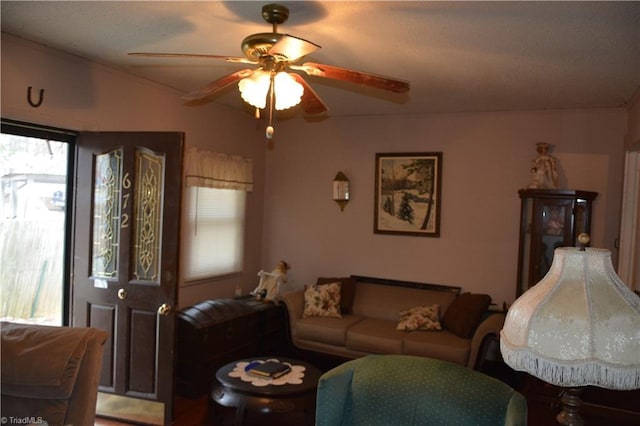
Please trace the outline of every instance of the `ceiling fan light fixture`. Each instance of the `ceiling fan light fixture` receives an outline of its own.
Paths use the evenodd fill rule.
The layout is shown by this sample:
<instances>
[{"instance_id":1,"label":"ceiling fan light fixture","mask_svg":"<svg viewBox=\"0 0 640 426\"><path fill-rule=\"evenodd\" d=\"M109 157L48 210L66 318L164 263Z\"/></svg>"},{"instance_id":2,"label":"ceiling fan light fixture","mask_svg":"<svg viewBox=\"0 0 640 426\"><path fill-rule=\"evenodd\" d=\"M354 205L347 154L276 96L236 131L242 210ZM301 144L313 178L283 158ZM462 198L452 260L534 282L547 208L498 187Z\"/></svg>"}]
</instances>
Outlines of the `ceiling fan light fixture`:
<instances>
[{"instance_id":1,"label":"ceiling fan light fixture","mask_svg":"<svg viewBox=\"0 0 640 426\"><path fill-rule=\"evenodd\" d=\"M230 62L257 65L257 69L248 68L233 72L209 83L205 86L182 97L187 101L203 101L229 86L237 82L242 99L255 108L255 118L259 119L261 110L266 110L268 104L269 124L266 131L267 139L271 139L274 133L273 122L273 110L284 110L300 104L305 114L318 114L326 112L328 108L300 73L286 73L287 69L301 71L308 75L332 79L398 93L409 92L409 82L388 77L312 62L306 62L301 65L294 65L302 58L318 50L320 46L310 41L288 34L278 33L277 27L286 21L289 15L288 7L277 4L267 4L262 9L262 17L272 25L272 32L248 35L242 42L243 57L202 54L135 52L130 55L156 57L181 57L223 59Z\"/></svg>"},{"instance_id":2,"label":"ceiling fan light fixture","mask_svg":"<svg viewBox=\"0 0 640 426\"><path fill-rule=\"evenodd\" d=\"M243 100L258 109L265 109L271 82L271 73L261 70L257 70L250 76L243 79L238 82L238 86ZM300 103L304 92L303 86L299 83L289 74L285 72L278 72L273 79L274 88L275 110L282 110L290 108Z\"/></svg>"},{"instance_id":3,"label":"ceiling fan light fixture","mask_svg":"<svg viewBox=\"0 0 640 426\"><path fill-rule=\"evenodd\" d=\"M304 90L303 86L294 79L289 73L283 72L276 73L274 80L275 102L275 110L282 110L287 109L299 104L301 101Z\"/></svg>"},{"instance_id":4,"label":"ceiling fan light fixture","mask_svg":"<svg viewBox=\"0 0 640 426\"><path fill-rule=\"evenodd\" d=\"M267 96L271 82L270 73L260 70L256 70L251 76L244 78L237 83L243 100L256 108L263 109L266 107Z\"/></svg>"}]
</instances>

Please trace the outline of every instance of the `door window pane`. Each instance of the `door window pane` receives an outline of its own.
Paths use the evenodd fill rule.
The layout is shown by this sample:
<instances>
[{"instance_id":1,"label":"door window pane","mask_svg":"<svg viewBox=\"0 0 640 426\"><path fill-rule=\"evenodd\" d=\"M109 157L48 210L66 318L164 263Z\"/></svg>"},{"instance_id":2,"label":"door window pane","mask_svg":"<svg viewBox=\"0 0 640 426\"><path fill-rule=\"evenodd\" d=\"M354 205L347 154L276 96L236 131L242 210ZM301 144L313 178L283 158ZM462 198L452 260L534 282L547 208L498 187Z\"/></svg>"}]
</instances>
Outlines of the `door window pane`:
<instances>
[{"instance_id":1,"label":"door window pane","mask_svg":"<svg viewBox=\"0 0 640 426\"><path fill-rule=\"evenodd\" d=\"M122 149L115 150L95 156L95 173L93 193L94 207L93 221L92 274L93 278L117 278L121 211L121 205L120 188L127 185L128 180L122 178Z\"/></svg>"},{"instance_id":2,"label":"door window pane","mask_svg":"<svg viewBox=\"0 0 640 426\"><path fill-rule=\"evenodd\" d=\"M145 149L137 149L135 154L136 162L136 184L134 200L133 267L133 279L137 280L159 284L160 274L160 264L162 229L162 222L164 182L165 161L163 154L157 154Z\"/></svg>"}]
</instances>

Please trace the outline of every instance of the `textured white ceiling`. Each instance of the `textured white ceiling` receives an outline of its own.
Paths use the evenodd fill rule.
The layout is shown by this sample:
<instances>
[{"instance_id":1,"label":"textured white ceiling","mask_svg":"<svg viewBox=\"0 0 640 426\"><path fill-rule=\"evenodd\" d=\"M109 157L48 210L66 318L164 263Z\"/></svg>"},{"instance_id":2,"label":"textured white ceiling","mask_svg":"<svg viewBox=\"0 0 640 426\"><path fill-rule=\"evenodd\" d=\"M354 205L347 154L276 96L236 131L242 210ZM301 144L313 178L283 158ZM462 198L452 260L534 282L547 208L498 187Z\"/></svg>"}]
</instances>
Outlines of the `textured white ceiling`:
<instances>
[{"instance_id":1,"label":"textured white ceiling","mask_svg":"<svg viewBox=\"0 0 640 426\"><path fill-rule=\"evenodd\" d=\"M290 8L290 18L278 30L318 43L322 49L308 56L307 60L405 79L412 83L409 94L398 95L315 77L305 77L328 106L330 116L380 114L610 107L623 106L640 86L640 2L450 2L307 1L303 2L281 2ZM238 1L224 2L195 1L128 2L106 1L61 2L7 1L0 2L2 31L110 65L187 93L244 66L219 60L129 57L126 53L136 51L216 54L242 57L240 42L248 34L271 31L271 26L262 20L260 13L263 2ZM212 101L241 109L245 108L235 87L229 87Z\"/></svg>"}]
</instances>

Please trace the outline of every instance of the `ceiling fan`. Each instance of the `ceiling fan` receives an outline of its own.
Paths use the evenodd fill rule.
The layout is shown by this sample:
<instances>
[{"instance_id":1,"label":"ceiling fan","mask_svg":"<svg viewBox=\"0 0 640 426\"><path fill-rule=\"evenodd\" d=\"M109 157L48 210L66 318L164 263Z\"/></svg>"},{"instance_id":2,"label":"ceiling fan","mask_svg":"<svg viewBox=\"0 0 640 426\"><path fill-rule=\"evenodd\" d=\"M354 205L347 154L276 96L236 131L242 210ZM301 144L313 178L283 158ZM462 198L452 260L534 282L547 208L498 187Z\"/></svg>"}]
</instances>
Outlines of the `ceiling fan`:
<instances>
[{"instance_id":1,"label":"ceiling fan","mask_svg":"<svg viewBox=\"0 0 640 426\"><path fill-rule=\"evenodd\" d=\"M277 32L278 25L283 23L289 18L289 8L278 4L268 4L262 7L262 18L272 25L272 32L248 35L242 42L241 46L245 57L235 57L219 55L199 54L135 52L128 55L152 57L179 57L223 59L230 62L257 65L257 67L245 68L227 75L183 96L186 101L202 101L237 81L243 99L256 108L256 118L260 117L260 110L265 108L269 101L269 125L266 132L267 139L271 139L273 135L272 116L274 105L277 110L286 109L300 104L304 112L310 114L319 114L329 110L325 104L299 73L286 73L287 69L304 72L309 75L344 81L398 93L408 92L410 86L408 82L387 77L313 62L306 62L300 65L294 64L304 57L321 48L317 44L295 36Z\"/></svg>"}]
</instances>

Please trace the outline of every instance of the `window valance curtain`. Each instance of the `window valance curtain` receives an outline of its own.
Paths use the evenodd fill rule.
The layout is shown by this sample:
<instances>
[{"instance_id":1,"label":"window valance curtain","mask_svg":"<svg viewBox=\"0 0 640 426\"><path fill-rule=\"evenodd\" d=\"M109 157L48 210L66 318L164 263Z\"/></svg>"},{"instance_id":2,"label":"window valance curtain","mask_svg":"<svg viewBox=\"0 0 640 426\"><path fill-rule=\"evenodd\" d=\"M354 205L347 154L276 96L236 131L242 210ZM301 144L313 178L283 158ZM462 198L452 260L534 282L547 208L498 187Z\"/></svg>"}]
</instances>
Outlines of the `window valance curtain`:
<instances>
[{"instance_id":1,"label":"window valance curtain","mask_svg":"<svg viewBox=\"0 0 640 426\"><path fill-rule=\"evenodd\" d=\"M252 171L252 160L244 157L219 153L192 148L187 152L186 159L186 186L193 186L223 189L233 189L251 192L253 188Z\"/></svg>"}]
</instances>

